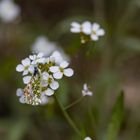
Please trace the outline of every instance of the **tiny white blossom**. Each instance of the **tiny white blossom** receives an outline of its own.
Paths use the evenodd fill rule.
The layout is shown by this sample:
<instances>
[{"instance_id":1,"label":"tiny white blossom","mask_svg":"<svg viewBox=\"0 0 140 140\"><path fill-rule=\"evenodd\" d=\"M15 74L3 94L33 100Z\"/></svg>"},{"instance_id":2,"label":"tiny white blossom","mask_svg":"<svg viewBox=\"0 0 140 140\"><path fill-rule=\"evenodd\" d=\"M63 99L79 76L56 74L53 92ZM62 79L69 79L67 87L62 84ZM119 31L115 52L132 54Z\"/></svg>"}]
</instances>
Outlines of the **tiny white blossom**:
<instances>
[{"instance_id":1,"label":"tiny white blossom","mask_svg":"<svg viewBox=\"0 0 140 140\"><path fill-rule=\"evenodd\" d=\"M22 64L17 65L16 70L16 71L21 72L23 72L23 75L27 75L29 73L33 73L34 72L34 68L31 64L31 60L28 58L26 58L22 60L21 63Z\"/></svg>"},{"instance_id":2,"label":"tiny white blossom","mask_svg":"<svg viewBox=\"0 0 140 140\"><path fill-rule=\"evenodd\" d=\"M91 40L96 41L100 38L99 37L104 35L105 33L106 32L102 29L101 29L99 24L97 23L93 23L92 27L91 36Z\"/></svg>"},{"instance_id":3,"label":"tiny white blossom","mask_svg":"<svg viewBox=\"0 0 140 140\"><path fill-rule=\"evenodd\" d=\"M12 21L16 19L20 12L20 10L19 6L18 6L11 0L2 0L0 3L0 16L2 20L2 21L7 23Z\"/></svg>"},{"instance_id":4,"label":"tiny white blossom","mask_svg":"<svg viewBox=\"0 0 140 140\"><path fill-rule=\"evenodd\" d=\"M83 89L82 92L83 96L92 96L93 94L93 92L89 90L89 89L86 83L83 85Z\"/></svg>"},{"instance_id":5,"label":"tiny white blossom","mask_svg":"<svg viewBox=\"0 0 140 140\"><path fill-rule=\"evenodd\" d=\"M91 33L91 23L88 21L83 22L82 24L80 24L77 22L72 22L71 25L71 30L70 28L71 32L76 33L81 33L81 32L87 35L90 35Z\"/></svg>"},{"instance_id":6,"label":"tiny white blossom","mask_svg":"<svg viewBox=\"0 0 140 140\"><path fill-rule=\"evenodd\" d=\"M45 91L45 94L49 96L53 94L55 92L51 91L54 90L58 89L59 85L59 83L53 79L52 75L50 75L46 72L42 73L42 79L41 83L42 87L49 87L47 86L51 87L46 90L48 91ZM51 92L51 93L50 94L50 92Z\"/></svg>"},{"instance_id":7,"label":"tiny white blossom","mask_svg":"<svg viewBox=\"0 0 140 140\"><path fill-rule=\"evenodd\" d=\"M60 63L60 66L54 66L50 67L50 71L53 73L53 77L56 79L61 79L63 76L64 75L68 77L71 77L74 73L73 69L69 68L67 68L69 64L68 62L64 61Z\"/></svg>"},{"instance_id":8,"label":"tiny white blossom","mask_svg":"<svg viewBox=\"0 0 140 140\"><path fill-rule=\"evenodd\" d=\"M55 59L54 60L57 65L61 65L60 64L63 60L63 58L60 52L56 51L55 52L54 51L50 57L51 59Z\"/></svg>"},{"instance_id":9,"label":"tiny white blossom","mask_svg":"<svg viewBox=\"0 0 140 140\"><path fill-rule=\"evenodd\" d=\"M59 64L65 60L68 61L70 60L68 56L66 55L65 54L62 50L62 52L56 51L54 51L51 55L51 56L46 59L47 64L48 63L51 62L57 65L61 65Z\"/></svg>"},{"instance_id":10,"label":"tiny white blossom","mask_svg":"<svg viewBox=\"0 0 140 140\"><path fill-rule=\"evenodd\" d=\"M46 59L44 58L44 54L40 52L41 53L36 54L38 55L33 54L35 55L30 55L29 58L30 58L32 62L30 62L34 65L35 65L39 63L40 63L44 64Z\"/></svg>"},{"instance_id":11,"label":"tiny white blossom","mask_svg":"<svg viewBox=\"0 0 140 140\"><path fill-rule=\"evenodd\" d=\"M84 140L93 140L89 137L85 137Z\"/></svg>"}]
</instances>

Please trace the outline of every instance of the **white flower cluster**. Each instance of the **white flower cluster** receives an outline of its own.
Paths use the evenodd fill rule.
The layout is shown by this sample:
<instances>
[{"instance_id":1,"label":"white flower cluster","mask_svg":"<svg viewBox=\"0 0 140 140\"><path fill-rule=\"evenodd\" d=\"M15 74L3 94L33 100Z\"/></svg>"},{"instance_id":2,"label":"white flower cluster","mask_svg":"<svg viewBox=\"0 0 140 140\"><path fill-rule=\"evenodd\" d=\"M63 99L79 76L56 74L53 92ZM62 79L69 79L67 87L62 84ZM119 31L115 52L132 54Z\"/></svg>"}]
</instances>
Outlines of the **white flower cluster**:
<instances>
[{"instance_id":1,"label":"white flower cluster","mask_svg":"<svg viewBox=\"0 0 140 140\"><path fill-rule=\"evenodd\" d=\"M20 13L20 9L19 6L18 6L11 0L2 0L0 3L0 17L2 21L6 23L11 22L17 18Z\"/></svg>"},{"instance_id":2,"label":"white flower cluster","mask_svg":"<svg viewBox=\"0 0 140 140\"><path fill-rule=\"evenodd\" d=\"M21 98L19 99L21 103L25 103L29 104L34 105L44 104L48 102L48 97L52 96L55 93L53 92L59 88L59 84L57 80L62 78L63 76L64 75L68 77L71 77L74 73L73 69L69 68L68 69L69 64L67 61L63 60L63 59L60 53L56 51L55 53L54 51L50 57L44 57L43 53L40 53L36 55L30 55L29 58L26 58L20 62L22 63L18 65L17 64L16 71L24 73L23 74L23 81L26 86L24 89L18 89L17 92L17 96L19 96Z\"/></svg>"},{"instance_id":3,"label":"white flower cluster","mask_svg":"<svg viewBox=\"0 0 140 140\"><path fill-rule=\"evenodd\" d=\"M95 41L99 40L99 37L104 35L105 33L105 32L101 27L100 29L100 25L97 23L92 23L88 21L86 21L81 24L77 22L72 22L71 25L71 29L70 29L72 33L80 33L81 35L81 42L84 43L89 40L91 40Z\"/></svg>"},{"instance_id":4,"label":"white flower cluster","mask_svg":"<svg viewBox=\"0 0 140 140\"><path fill-rule=\"evenodd\" d=\"M85 96L92 96L93 94L93 92L89 90L89 89L86 83L83 85L82 95Z\"/></svg>"}]
</instances>

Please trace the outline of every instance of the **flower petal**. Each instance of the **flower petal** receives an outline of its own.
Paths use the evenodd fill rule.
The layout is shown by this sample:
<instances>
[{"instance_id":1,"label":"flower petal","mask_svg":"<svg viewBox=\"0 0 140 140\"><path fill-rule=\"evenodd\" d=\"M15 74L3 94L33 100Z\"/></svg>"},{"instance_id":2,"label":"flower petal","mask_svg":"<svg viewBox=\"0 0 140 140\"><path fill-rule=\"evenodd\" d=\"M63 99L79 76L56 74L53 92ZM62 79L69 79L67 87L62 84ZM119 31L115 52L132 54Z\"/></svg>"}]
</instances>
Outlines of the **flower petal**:
<instances>
[{"instance_id":1,"label":"flower petal","mask_svg":"<svg viewBox=\"0 0 140 140\"><path fill-rule=\"evenodd\" d=\"M24 104L25 102L25 98L26 97L22 96L19 98L19 102Z\"/></svg>"},{"instance_id":2,"label":"flower petal","mask_svg":"<svg viewBox=\"0 0 140 140\"><path fill-rule=\"evenodd\" d=\"M59 51L55 51L55 53L54 51L50 57L54 58L55 62L55 63L59 65L63 60L61 53Z\"/></svg>"},{"instance_id":3,"label":"flower petal","mask_svg":"<svg viewBox=\"0 0 140 140\"><path fill-rule=\"evenodd\" d=\"M37 58L41 58L45 55L41 52L39 54L38 52Z\"/></svg>"},{"instance_id":4,"label":"flower petal","mask_svg":"<svg viewBox=\"0 0 140 140\"><path fill-rule=\"evenodd\" d=\"M18 90L17 88L16 95L20 97L21 96L23 95L23 89L19 88Z\"/></svg>"},{"instance_id":5,"label":"flower petal","mask_svg":"<svg viewBox=\"0 0 140 140\"><path fill-rule=\"evenodd\" d=\"M29 72L33 74L35 69L33 65L30 65L28 69Z\"/></svg>"},{"instance_id":6,"label":"flower petal","mask_svg":"<svg viewBox=\"0 0 140 140\"><path fill-rule=\"evenodd\" d=\"M91 38L93 41L97 41L99 39L97 35L93 34L91 34Z\"/></svg>"},{"instance_id":7,"label":"flower petal","mask_svg":"<svg viewBox=\"0 0 140 140\"><path fill-rule=\"evenodd\" d=\"M18 66L17 64L16 71L21 72L24 70L24 66L20 64Z\"/></svg>"},{"instance_id":8,"label":"flower petal","mask_svg":"<svg viewBox=\"0 0 140 140\"><path fill-rule=\"evenodd\" d=\"M60 65L60 67L64 68L68 67L69 63L67 61L63 61Z\"/></svg>"},{"instance_id":9,"label":"flower petal","mask_svg":"<svg viewBox=\"0 0 140 140\"><path fill-rule=\"evenodd\" d=\"M73 69L69 68L64 70L64 75L68 77L71 77L74 73Z\"/></svg>"},{"instance_id":10,"label":"flower petal","mask_svg":"<svg viewBox=\"0 0 140 140\"><path fill-rule=\"evenodd\" d=\"M42 88L43 87L47 87L48 86L48 82L46 80L42 80L41 83Z\"/></svg>"},{"instance_id":11,"label":"flower petal","mask_svg":"<svg viewBox=\"0 0 140 140\"><path fill-rule=\"evenodd\" d=\"M59 85L60 84L56 81L53 81L50 85L50 87L54 90L58 89Z\"/></svg>"},{"instance_id":12,"label":"flower petal","mask_svg":"<svg viewBox=\"0 0 140 140\"><path fill-rule=\"evenodd\" d=\"M22 73L23 76L28 74L28 70L24 70L23 75Z\"/></svg>"},{"instance_id":13,"label":"flower petal","mask_svg":"<svg viewBox=\"0 0 140 140\"><path fill-rule=\"evenodd\" d=\"M36 57L36 55L31 55L28 57L32 60L34 60Z\"/></svg>"},{"instance_id":14,"label":"flower petal","mask_svg":"<svg viewBox=\"0 0 140 140\"><path fill-rule=\"evenodd\" d=\"M42 79L47 80L48 80L49 76L50 75L46 72L43 72L42 75Z\"/></svg>"},{"instance_id":15,"label":"flower petal","mask_svg":"<svg viewBox=\"0 0 140 140\"><path fill-rule=\"evenodd\" d=\"M56 79L61 79L63 77L63 73L59 72L57 72L53 74L53 77Z\"/></svg>"},{"instance_id":16,"label":"flower petal","mask_svg":"<svg viewBox=\"0 0 140 140\"><path fill-rule=\"evenodd\" d=\"M100 30L97 30L97 35L99 36L103 36L105 33L106 32L102 29L98 29Z\"/></svg>"},{"instance_id":17,"label":"flower petal","mask_svg":"<svg viewBox=\"0 0 140 140\"><path fill-rule=\"evenodd\" d=\"M23 77L23 80L24 84L28 84L30 82L31 78L31 76L27 76Z\"/></svg>"},{"instance_id":18,"label":"flower petal","mask_svg":"<svg viewBox=\"0 0 140 140\"><path fill-rule=\"evenodd\" d=\"M59 67L57 66L52 66L48 69L53 73L55 73L59 71Z\"/></svg>"},{"instance_id":19,"label":"flower petal","mask_svg":"<svg viewBox=\"0 0 140 140\"><path fill-rule=\"evenodd\" d=\"M83 85L83 88L86 92L88 89L88 87L86 83Z\"/></svg>"},{"instance_id":20,"label":"flower petal","mask_svg":"<svg viewBox=\"0 0 140 140\"><path fill-rule=\"evenodd\" d=\"M48 101L49 101L47 96L42 93L40 100L41 98L41 104L43 105L48 103Z\"/></svg>"},{"instance_id":21,"label":"flower petal","mask_svg":"<svg viewBox=\"0 0 140 140\"><path fill-rule=\"evenodd\" d=\"M45 58L40 58L36 60L37 63L41 63L44 64L46 60Z\"/></svg>"},{"instance_id":22,"label":"flower petal","mask_svg":"<svg viewBox=\"0 0 140 140\"><path fill-rule=\"evenodd\" d=\"M31 63L29 58L26 58L22 60L23 67L24 66L29 66L30 64Z\"/></svg>"},{"instance_id":23,"label":"flower petal","mask_svg":"<svg viewBox=\"0 0 140 140\"><path fill-rule=\"evenodd\" d=\"M45 95L50 96L54 94L54 90L53 90L49 88L45 91L44 90Z\"/></svg>"},{"instance_id":24,"label":"flower petal","mask_svg":"<svg viewBox=\"0 0 140 140\"><path fill-rule=\"evenodd\" d=\"M71 23L71 27L70 31L74 33L80 33L81 31L80 27L82 26L77 22L73 22Z\"/></svg>"},{"instance_id":25,"label":"flower petal","mask_svg":"<svg viewBox=\"0 0 140 140\"><path fill-rule=\"evenodd\" d=\"M82 25L82 29L83 33L85 33L87 35L91 34L91 23L88 21L84 22Z\"/></svg>"},{"instance_id":26,"label":"flower petal","mask_svg":"<svg viewBox=\"0 0 140 140\"><path fill-rule=\"evenodd\" d=\"M93 23L92 28L93 31L97 31L99 29L100 25L97 23Z\"/></svg>"}]
</instances>

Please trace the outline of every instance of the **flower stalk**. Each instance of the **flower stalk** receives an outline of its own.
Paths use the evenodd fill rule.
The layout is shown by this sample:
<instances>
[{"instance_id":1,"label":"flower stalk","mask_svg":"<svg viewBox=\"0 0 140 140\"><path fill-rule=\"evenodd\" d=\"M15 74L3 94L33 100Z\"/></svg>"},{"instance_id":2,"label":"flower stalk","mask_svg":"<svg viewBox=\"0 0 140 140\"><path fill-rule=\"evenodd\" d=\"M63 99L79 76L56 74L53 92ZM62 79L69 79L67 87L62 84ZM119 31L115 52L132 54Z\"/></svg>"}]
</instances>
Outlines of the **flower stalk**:
<instances>
[{"instance_id":1,"label":"flower stalk","mask_svg":"<svg viewBox=\"0 0 140 140\"><path fill-rule=\"evenodd\" d=\"M78 135L82 138L83 138L82 134L73 121L69 115L66 111L62 104L57 97L55 93L55 98L64 116L68 122L69 124Z\"/></svg>"},{"instance_id":2,"label":"flower stalk","mask_svg":"<svg viewBox=\"0 0 140 140\"><path fill-rule=\"evenodd\" d=\"M85 96L82 96L76 100L72 103L68 105L64 108L65 110L69 109L79 103L84 97Z\"/></svg>"}]
</instances>

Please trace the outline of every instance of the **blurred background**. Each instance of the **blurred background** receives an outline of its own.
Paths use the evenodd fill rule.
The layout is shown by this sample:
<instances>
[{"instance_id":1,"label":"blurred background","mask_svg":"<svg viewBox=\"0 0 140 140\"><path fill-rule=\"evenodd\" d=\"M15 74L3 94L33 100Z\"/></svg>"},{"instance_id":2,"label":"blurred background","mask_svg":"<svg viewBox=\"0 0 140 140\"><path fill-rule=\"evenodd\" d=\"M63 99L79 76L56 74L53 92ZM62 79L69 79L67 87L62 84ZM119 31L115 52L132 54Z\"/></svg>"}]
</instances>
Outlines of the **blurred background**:
<instances>
[{"instance_id":1,"label":"blurred background","mask_svg":"<svg viewBox=\"0 0 140 140\"><path fill-rule=\"evenodd\" d=\"M63 104L65 106L77 99L81 96L81 92L84 82L88 83L95 94L91 97L86 97L78 104L68 110L68 112L75 122L83 134L88 135L94 139L92 140L103 140L110 121L113 107L117 97L123 89L124 95L124 114L118 132L116 140L140 140L140 113L139 109L140 105L140 0L17 0L13 1L20 7L20 13L14 21L7 23L0 19L0 103L0 140L81 140L71 128L63 116L61 111L55 101L44 106L38 106L36 107L19 103L18 98L16 95L16 89L20 87L23 88L22 78L20 74L15 71L15 69L22 59L27 57L32 51L31 47L38 36L45 36L49 40L56 43L69 57L71 61L70 66L75 70L75 75L71 78L65 78L60 81L60 88L56 93ZM97 42L90 42L85 44L81 44L79 35L77 35L70 33L70 25L72 21L82 22L87 20L94 22L98 22L101 26L106 31L106 35ZM119 116L115 119L119 120Z\"/></svg>"}]
</instances>

